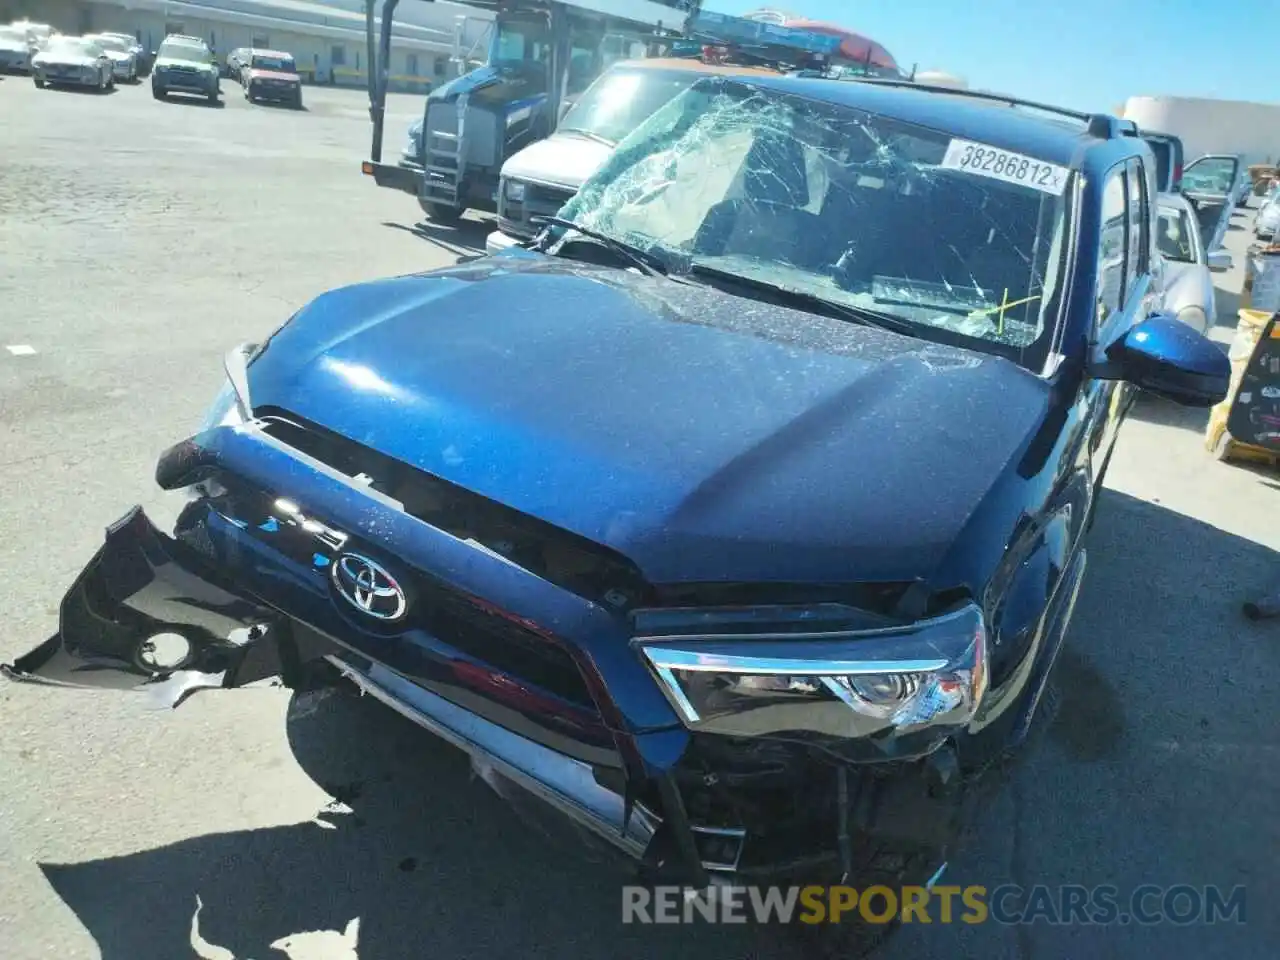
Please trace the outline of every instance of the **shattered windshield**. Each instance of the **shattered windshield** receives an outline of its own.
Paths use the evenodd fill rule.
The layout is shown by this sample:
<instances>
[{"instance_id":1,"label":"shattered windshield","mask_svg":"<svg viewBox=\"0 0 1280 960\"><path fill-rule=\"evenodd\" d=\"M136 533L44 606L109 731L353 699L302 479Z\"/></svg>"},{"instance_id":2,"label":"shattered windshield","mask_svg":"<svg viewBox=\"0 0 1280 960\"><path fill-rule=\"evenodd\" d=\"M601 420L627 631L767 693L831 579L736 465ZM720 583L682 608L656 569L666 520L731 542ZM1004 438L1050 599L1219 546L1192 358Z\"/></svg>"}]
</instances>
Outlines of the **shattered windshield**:
<instances>
[{"instance_id":1,"label":"shattered windshield","mask_svg":"<svg viewBox=\"0 0 1280 960\"><path fill-rule=\"evenodd\" d=\"M567 113L558 126L559 132L579 132L612 143L619 142L657 109L677 94L688 88L697 77L691 72L645 68L615 68L608 71L591 86Z\"/></svg>"},{"instance_id":2,"label":"shattered windshield","mask_svg":"<svg viewBox=\"0 0 1280 960\"><path fill-rule=\"evenodd\" d=\"M1062 246L1066 169L1005 151L981 173L964 168L974 151L945 133L722 78L703 80L667 103L631 134L560 215L637 247L666 253L693 268L700 266L906 321L919 335L1003 354L1034 368L1042 364L1051 331L1046 330ZM1056 185L1025 185L1041 166Z\"/></svg>"}]
</instances>

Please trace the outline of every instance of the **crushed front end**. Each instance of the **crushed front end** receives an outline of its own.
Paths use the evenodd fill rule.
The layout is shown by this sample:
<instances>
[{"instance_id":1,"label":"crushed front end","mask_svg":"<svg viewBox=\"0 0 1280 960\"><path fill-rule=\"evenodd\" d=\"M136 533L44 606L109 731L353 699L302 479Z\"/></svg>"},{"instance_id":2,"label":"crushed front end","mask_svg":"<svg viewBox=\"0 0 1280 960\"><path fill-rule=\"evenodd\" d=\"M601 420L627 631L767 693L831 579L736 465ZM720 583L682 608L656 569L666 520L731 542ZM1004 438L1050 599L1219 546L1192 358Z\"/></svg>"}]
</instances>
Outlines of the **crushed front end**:
<instances>
[{"instance_id":1,"label":"crushed front end","mask_svg":"<svg viewBox=\"0 0 1280 960\"><path fill-rule=\"evenodd\" d=\"M297 689L332 671L468 753L484 779L512 801L565 824L642 864L648 875L699 886L715 881L755 883L784 876L856 877L868 841L941 851L953 830L959 804L958 748L986 690L986 642L982 614L970 603L909 624L844 603L703 606L655 605L662 596L624 558L406 466L396 466L321 428L280 415L239 419L229 412L224 421L166 452L156 470L160 485L188 498L171 536L157 529L139 508L120 520L62 600L59 634L4 670L13 679L150 690L174 705L194 689L230 688L277 675Z\"/></svg>"}]
</instances>

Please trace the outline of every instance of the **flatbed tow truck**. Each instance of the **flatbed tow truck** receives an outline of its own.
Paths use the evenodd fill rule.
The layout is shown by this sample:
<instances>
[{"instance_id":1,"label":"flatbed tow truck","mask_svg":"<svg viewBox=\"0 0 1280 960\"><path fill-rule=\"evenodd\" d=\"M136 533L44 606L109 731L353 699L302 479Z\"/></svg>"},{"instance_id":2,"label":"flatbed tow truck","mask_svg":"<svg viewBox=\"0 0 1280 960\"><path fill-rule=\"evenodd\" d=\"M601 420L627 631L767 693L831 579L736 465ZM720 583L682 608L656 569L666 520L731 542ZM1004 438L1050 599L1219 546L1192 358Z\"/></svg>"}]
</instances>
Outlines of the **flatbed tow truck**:
<instances>
[{"instance_id":1,"label":"flatbed tow truck","mask_svg":"<svg viewBox=\"0 0 1280 960\"><path fill-rule=\"evenodd\" d=\"M699 13L700 0L468 0L465 5L495 12L485 64L434 89L426 99L418 157L407 156L394 163L383 162L382 149L389 55L395 11L400 0L368 4L366 25L368 42L370 111L373 128L370 156L361 169L380 186L413 194L430 219L453 223L469 209L496 212L500 170L508 156L551 133L568 102L614 60L660 50L682 36L688 18Z\"/></svg>"}]
</instances>

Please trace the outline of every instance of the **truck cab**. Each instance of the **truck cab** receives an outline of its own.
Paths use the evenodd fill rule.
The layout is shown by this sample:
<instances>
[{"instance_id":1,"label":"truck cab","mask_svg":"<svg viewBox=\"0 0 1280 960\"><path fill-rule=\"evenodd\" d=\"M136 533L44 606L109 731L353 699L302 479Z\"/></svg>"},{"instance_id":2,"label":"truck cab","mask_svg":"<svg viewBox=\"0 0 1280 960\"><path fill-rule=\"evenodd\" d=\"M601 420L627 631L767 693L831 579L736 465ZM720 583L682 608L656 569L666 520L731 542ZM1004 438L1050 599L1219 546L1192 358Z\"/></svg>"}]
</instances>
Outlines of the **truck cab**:
<instances>
[{"instance_id":1,"label":"truck cab","mask_svg":"<svg viewBox=\"0 0 1280 960\"><path fill-rule=\"evenodd\" d=\"M554 133L521 149L503 164L497 203L498 227L486 240L486 252L493 253L534 238L541 229L538 218L553 215L576 194L583 183L609 158L617 144L659 107L704 76L714 74L749 76L776 74L773 70L761 67L707 64L697 60L664 57L620 62L611 66L570 106Z\"/></svg>"},{"instance_id":2,"label":"truck cab","mask_svg":"<svg viewBox=\"0 0 1280 960\"><path fill-rule=\"evenodd\" d=\"M469 5L496 10L483 64L433 90L425 103L420 136L410 133L419 154L392 165L380 163L380 125L375 134L374 156L363 168L379 185L413 193L430 220L456 222L468 209L497 212L501 165L515 152L549 135L567 108L614 59L642 56L658 38L677 36L684 24L686 0L579 0L573 3L544 0L475 0Z\"/></svg>"},{"instance_id":3,"label":"truck cab","mask_svg":"<svg viewBox=\"0 0 1280 960\"><path fill-rule=\"evenodd\" d=\"M742 17L704 11L691 16L685 26L685 37L669 46L671 55L612 64L565 112L554 133L527 146L510 157L502 168L497 202L498 226L486 239L486 252L491 254L533 238L540 231L539 218L555 214L608 158L617 144L653 112L704 75L717 74L746 77L788 74L835 79L902 76L891 54L877 42L835 25L760 12Z\"/></svg>"}]
</instances>

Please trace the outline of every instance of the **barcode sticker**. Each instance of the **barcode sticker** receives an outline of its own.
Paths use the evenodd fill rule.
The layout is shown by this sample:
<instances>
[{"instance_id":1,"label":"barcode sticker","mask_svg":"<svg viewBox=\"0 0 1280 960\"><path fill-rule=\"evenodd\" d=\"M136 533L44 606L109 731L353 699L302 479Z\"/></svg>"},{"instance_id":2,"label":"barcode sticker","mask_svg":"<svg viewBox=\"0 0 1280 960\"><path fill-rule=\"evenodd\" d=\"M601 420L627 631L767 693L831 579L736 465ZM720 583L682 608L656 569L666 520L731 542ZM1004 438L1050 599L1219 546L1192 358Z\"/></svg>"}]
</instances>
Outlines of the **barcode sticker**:
<instances>
[{"instance_id":1,"label":"barcode sticker","mask_svg":"<svg viewBox=\"0 0 1280 960\"><path fill-rule=\"evenodd\" d=\"M949 144L940 166L1028 187L1053 195L1061 195L1065 189L1069 173L1068 168L1010 151L962 139L952 139Z\"/></svg>"}]
</instances>

